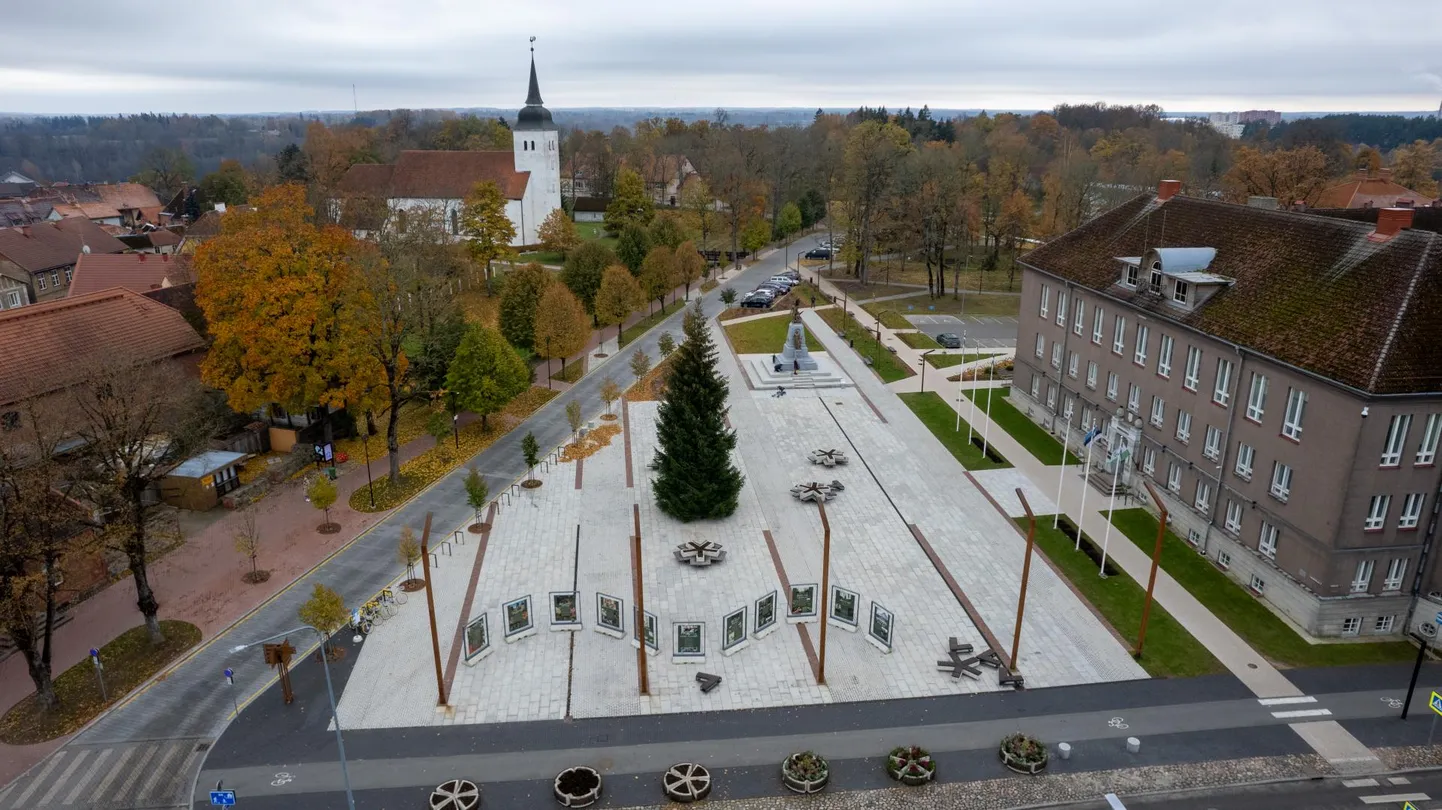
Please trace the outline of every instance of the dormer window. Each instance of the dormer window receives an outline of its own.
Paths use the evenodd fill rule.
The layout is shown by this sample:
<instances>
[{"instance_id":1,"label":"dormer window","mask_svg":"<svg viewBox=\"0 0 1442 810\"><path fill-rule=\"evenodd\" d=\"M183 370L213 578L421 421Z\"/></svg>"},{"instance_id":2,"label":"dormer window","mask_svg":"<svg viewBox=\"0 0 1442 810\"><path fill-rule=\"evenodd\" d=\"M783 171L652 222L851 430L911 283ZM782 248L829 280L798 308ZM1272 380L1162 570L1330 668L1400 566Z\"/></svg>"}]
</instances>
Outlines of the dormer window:
<instances>
[{"instance_id":1,"label":"dormer window","mask_svg":"<svg viewBox=\"0 0 1442 810\"><path fill-rule=\"evenodd\" d=\"M1189 304L1190 286L1188 282L1181 280L1175 280L1172 300L1177 303L1184 305Z\"/></svg>"},{"instance_id":2,"label":"dormer window","mask_svg":"<svg viewBox=\"0 0 1442 810\"><path fill-rule=\"evenodd\" d=\"M1123 282L1125 286L1134 288L1138 285L1139 275L1139 267L1134 264L1127 264Z\"/></svg>"},{"instance_id":3,"label":"dormer window","mask_svg":"<svg viewBox=\"0 0 1442 810\"><path fill-rule=\"evenodd\" d=\"M1153 293L1160 294L1162 290L1162 281L1163 277L1162 268L1160 261L1153 261L1150 267L1149 283Z\"/></svg>"}]
</instances>

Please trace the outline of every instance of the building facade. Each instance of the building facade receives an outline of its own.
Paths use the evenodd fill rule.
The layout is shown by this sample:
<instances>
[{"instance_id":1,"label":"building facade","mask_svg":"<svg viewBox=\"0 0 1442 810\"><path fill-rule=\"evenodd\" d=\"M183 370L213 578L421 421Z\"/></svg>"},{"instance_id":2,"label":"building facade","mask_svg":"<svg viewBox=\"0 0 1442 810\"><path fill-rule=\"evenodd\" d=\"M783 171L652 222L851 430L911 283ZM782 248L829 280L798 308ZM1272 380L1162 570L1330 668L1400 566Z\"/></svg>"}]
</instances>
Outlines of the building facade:
<instances>
[{"instance_id":1,"label":"building facade","mask_svg":"<svg viewBox=\"0 0 1442 810\"><path fill-rule=\"evenodd\" d=\"M1411 211L1386 210L1375 224L1177 197L1178 184L1167 181L1158 195L1138 197L1025 257L1014 397L1020 408L1079 448L1084 430L1098 424L1136 439L1122 470L1133 497L1149 503L1139 479L1147 477L1166 500L1174 531L1295 625L1315 636L1347 636L1402 633L1414 595L1442 589L1433 541L1442 468L1436 463L1442 431L1442 327L1426 316L1442 305L1442 235L1410 229Z\"/></svg>"}]
</instances>

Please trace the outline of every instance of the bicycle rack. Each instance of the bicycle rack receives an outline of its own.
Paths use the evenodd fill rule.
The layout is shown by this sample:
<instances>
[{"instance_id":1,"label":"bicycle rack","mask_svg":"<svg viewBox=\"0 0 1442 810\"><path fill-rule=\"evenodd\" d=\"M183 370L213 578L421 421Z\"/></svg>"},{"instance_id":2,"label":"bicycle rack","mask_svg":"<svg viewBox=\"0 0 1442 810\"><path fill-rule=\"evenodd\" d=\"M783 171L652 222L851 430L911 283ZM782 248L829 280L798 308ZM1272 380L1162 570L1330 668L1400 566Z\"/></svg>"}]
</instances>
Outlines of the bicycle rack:
<instances>
[{"instance_id":1,"label":"bicycle rack","mask_svg":"<svg viewBox=\"0 0 1442 810\"><path fill-rule=\"evenodd\" d=\"M456 530L453 534L453 539L456 544L464 546L464 532L461 530Z\"/></svg>"}]
</instances>

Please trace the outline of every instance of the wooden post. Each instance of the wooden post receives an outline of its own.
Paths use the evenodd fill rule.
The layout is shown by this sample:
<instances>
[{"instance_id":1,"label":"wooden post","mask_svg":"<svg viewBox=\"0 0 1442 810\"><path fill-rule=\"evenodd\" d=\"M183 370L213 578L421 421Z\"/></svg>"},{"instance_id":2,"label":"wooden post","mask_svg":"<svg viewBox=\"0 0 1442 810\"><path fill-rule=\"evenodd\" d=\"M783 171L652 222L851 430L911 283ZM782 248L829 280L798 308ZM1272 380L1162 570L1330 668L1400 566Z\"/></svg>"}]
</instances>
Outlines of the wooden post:
<instances>
[{"instance_id":1,"label":"wooden post","mask_svg":"<svg viewBox=\"0 0 1442 810\"><path fill-rule=\"evenodd\" d=\"M1153 601L1153 593L1167 524L1168 512L1164 504L1149 481L1144 480L1143 483L1159 510L1158 528L1141 618L1138 639L1134 655L1137 660L1141 658L1148 626L1149 616Z\"/></svg>"},{"instance_id":2,"label":"wooden post","mask_svg":"<svg viewBox=\"0 0 1442 810\"><path fill-rule=\"evenodd\" d=\"M434 604L434 592L430 572L428 542L432 519L432 514L428 512L425 520L421 542L421 552L426 589L426 596L438 693L437 706L447 705L447 701Z\"/></svg>"},{"instance_id":3,"label":"wooden post","mask_svg":"<svg viewBox=\"0 0 1442 810\"><path fill-rule=\"evenodd\" d=\"M1027 591L1036 524L1035 517L1021 488L1017 488L1016 493L1028 519L1028 528L1026 546L1021 582L1012 650L1009 665L1014 674L1018 669L1019 648Z\"/></svg>"},{"instance_id":4,"label":"wooden post","mask_svg":"<svg viewBox=\"0 0 1442 810\"><path fill-rule=\"evenodd\" d=\"M633 544L633 556L636 567L635 597L637 614L635 626L639 643L638 652L638 671L640 695L649 695L644 598L644 588L642 554L638 504L633 504L633 521L634 525Z\"/></svg>"},{"instance_id":5,"label":"wooden post","mask_svg":"<svg viewBox=\"0 0 1442 810\"><path fill-rule=\"evenodd\" d=\"M820 612L820 648L817 678L818 685L825 685L825 677L828 613L829 579L829 564L831 536L823 499L817 501L821 521L823 529L823 557Z\"/></svg>"}]
</instances>

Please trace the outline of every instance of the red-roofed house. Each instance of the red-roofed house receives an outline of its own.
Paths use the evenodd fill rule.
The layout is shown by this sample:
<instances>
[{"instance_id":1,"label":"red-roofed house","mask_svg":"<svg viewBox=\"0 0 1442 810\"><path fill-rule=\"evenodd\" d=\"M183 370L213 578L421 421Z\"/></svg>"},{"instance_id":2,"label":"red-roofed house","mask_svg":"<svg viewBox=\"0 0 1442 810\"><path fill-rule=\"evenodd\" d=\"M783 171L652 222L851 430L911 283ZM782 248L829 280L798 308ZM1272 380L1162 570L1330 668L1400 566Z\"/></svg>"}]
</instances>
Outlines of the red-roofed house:
<instances>
[{"instance_id":1,"label":"red-roofed house","mask_svg":"<svg viewBox=\"0 0 1442 810\"><path fill-rule=\"evenodd\" d=\"M346 198L384 199L390 212L421 208L442 209L451 234L459 235L459 217L463 200L478 182L495 182L506 201L506 212L516 231L512 246L539 244L538 230L545 217L561 206L558 130L549 111L542 104L533 59L527 105L519 112L513 131L513 151L403 151L394 164L359 164L351 167L339 185L336 205L343 208Z\"/></svg>"},{"instance_id":2,"label":"red-roofed house","mask_svg":"<svg viewBox=\"0 0 1442 810\"><path fill-rule=\"evenodd\" d=\"M117 287L144 294L157 290L194 282L190 256L177 256L140 253L110 254L92 254L81 255L75 266L68 296L73 298Z\"/></svg>"},{"instance_id":3,"label":"red-roofed house","mask_svg":"<svg viewBox=\"0 0 1442 810\"><path fill-rule=\"evenodd\" d=\"M1356 208L1423 207L1432 205L1434 200L1395 182L1391 177L1391 169L1384 168L1372 173L1360 168L1346 181L1329 187L1322 192L1314 207L1327 209Z\"/></svg>"},{"instance_id":4,"label":"red-roofed house","mask_svg":"<svg viewBox=\"0 0 1442 810\"><path fill-rule=\"evenodd\" d=\"M74 264L82 253L107 254L124 252L126 246L87 218L72 218L53 222L0 229L0 309L9 309L31 303L65 297L71 278Z\"/></svg>"}]
</instances>

